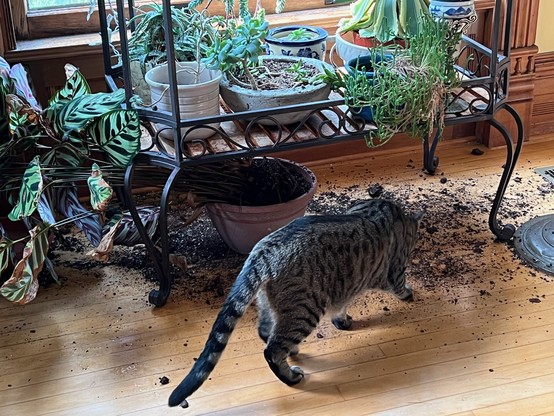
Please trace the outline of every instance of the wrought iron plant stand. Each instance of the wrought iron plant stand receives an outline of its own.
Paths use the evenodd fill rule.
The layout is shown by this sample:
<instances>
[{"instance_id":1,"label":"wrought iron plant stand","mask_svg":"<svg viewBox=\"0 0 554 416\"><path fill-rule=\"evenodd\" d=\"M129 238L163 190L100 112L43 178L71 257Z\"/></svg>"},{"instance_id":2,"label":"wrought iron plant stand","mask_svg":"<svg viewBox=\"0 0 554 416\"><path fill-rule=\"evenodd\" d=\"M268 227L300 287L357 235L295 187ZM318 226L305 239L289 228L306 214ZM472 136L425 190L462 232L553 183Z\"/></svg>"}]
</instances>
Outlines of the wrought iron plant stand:
<instances>
[{"instance_id":1,"label":"wrought iron plant stand","mask_svg":"<svg viewBox=\"0 0 554 416\"><path fill-rule=\"evenodd\" d=\"M151 128L151 144L140 152L126 172L124 190L125 200L152 260L159 280L159 288L150 292L149 301L156 306L165 305L171 289L167 213L170 194L184 169L192 169L199 165L237 158L251 157L332 143L364 139L370 129L375 127L354 117L344 105L344 99L338 94L327 100L298 105L237 113L233 113L222 104L220 116L182 120L179 111L175 65L169 65L169 88L172 112L163 112L137 107L143 123L163 123L174 131L172 147ZM463 34L460 55L473 56L471 67L457 67L463 80L459 89L448 99L445 126L474 122L487 122L501 134L506 144L506 160L489 216L489 228L500 241L510 240L515 232L515 226L498 224L497 214L523 144L523 128L519 114L507 103L510 67L510 46L512 19L512 0L496 0L491 35L491 46L487 47ZM160 196L160 220L159 225L161 250L157 250L140 220L132 192L134 176L137 166L152 166L168 170L168 175ZM99 5L106 78L111 88L116 88L116 80L121 80L125 88L128 107L134 94L131 83L126 20L133 16L134 0L116 0L120 39L121 63L112 66L111 49L108 33L104 0L98 0ZM435 152L442 133L438 131L423 142L423 164L428 173L434 173L439 162ZM258 121L271 118L277 114L300 112L308 111L302 122L292 125L261 126ZM174 61L173 38L171 29L170 0L163 0L168 63ZM494 117L500 109L507 111L517 125L517 136L514 141L506 126ZM190 130L181 136L181 128L200 127L213 129L214 135L204 139L189 139Z\"/></svg>"}]
</instances>

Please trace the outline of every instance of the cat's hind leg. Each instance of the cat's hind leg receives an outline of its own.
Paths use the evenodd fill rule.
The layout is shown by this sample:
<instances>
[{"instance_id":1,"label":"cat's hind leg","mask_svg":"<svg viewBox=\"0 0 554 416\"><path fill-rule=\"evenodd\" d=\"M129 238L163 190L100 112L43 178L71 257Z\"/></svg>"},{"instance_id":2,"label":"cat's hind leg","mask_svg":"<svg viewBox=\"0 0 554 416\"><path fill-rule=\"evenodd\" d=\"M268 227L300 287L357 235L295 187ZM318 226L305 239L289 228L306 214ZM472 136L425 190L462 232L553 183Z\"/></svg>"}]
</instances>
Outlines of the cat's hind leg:
<instances>
[{"instance_id":1,"label":"cat's hind leg","mask_svg":"<svg viewBox=\"0 0 554 416\"><path fill-rule=\"evenodd\" d=\"M261 339L266 343L267 343L270 335L273 330L274 326L274 322L273 315L268 302L265 292L261 291L257 295L257 299L256 303L258 310L258 333Z\"/></svg>"},{"instance_id":2,"label":"cat's hind leg","mask_svg":"<svg viewBox=\"0 0 554 416\"><path fill-rule=\"evenodd\" d=\"M274 373L281 381L290 386L297 384L304 378L304 372L299 366L289 366L287 359L289 355L294 354L298 352L298 347L296 341L286 338L278 336L272 336L269 341L267 346L264 352L264 356L269 366Z\"/></svg>"},{"instance_id":3,"label":"cat's hind leg","mask_svg":"<svg viewBox=\"0 0 554 416\"><path fill-rule=\"evenodd\" d=\"M337 329L342 330L347 330L351 328L352 324L353 321L351 316L347 314L347 307L345 306L337 313L333 316L332 321L333 324Z\"/></svg>"},{"instance_id":4,"label":"cat's hind leg","mask_svg":"<svg viewBox=\"0 0 554 416\"><path fill-rule=\"evenodd\" d=\"M312 311L311 308L300 307L291 312L291 310L281 314L282 317L276 322L273 332L270 337L264 353L265 358L270 368L280 380L288 385L294 385L300 382L304 378L304 373L300 367L294 366L290 367L287 361L287 358L298 353L298 346L315 328L319 322L320 315Z\"/></svg>"}]
</instances>

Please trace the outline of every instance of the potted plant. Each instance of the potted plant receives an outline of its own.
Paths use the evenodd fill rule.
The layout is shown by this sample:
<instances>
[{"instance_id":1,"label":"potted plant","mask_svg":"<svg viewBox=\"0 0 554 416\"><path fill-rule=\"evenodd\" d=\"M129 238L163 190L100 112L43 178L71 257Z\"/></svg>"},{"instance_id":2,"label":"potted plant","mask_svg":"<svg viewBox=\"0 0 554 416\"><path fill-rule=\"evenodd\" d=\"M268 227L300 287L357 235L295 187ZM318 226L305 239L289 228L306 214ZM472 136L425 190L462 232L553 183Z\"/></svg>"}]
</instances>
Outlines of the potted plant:
<instances>
[{"instance_id":1,"label":"potted plant","mask_svg":"<svg viewBox=\"0 0 554 416\"><path fill-rule=\"evenodd\" d=\"M22 81L24 76L16 77L5 61L0 57L0 104L3 110L0 114L0 192L10 207L7 217L2 217L0 225L0 273L7 278L0 289L2 295L15 302L26 303L33 299L38 288L37 275L45 265L56 279L47 257L51 233L66 224L75 223L96 248L91 254L103 259L109 252L120 227L122 217L121 210L111 201L113 192L107 180L121 185L124 171L140 148L141 129L137 112L120 108L126 97L123 90L110 93L92 93L85 79L75 67L66 64L67 81L65 87L51 98L46 109L42 110L34 98L28 85ZM85 207L79 200L78 188L87 183L91 193L91 209ZM12 222L23 222L30 231L22 238L14 238L10 231ZM19 244L25 245L19 259L13 249ZM12 263L11 276L5 276Z\"/></svg>"},{"instance_id":2,"label":"potted plant","mask_svg":"<svg viewBox=\"0 0 554 416\"><path fill-rule=\"evenodd\" d=\"M267 51L269 55L280 55L304 57L324 60L326 55L326 43L328 36L328 32L322 28L302 25L285 26L270 28L264 42L267 44Z\"/></svg>"},{"instance_id":3,"label":"potted plant","mask_svg":"<svg viewBox=\"0 0 554 416\"><path fill-rule=\"evenodd\" d=\"M332 69L329 65L317 59L282 56L260 56L264 53L263 40L267 35L268 24L265 20L263 10L254 16L245 16L240 23L233 19L229 20L226 29L220 32L220 36L209 49L203 61L208 68L221 70L224 74L220 84L220 92L224 101L233 111L238 112L255 109L272 108L303 103L310 101L314 102L327 99L331 89L326 84L313 82L324 68ZM293 114L276 115L257 120L260 124L293 123L300 121L307 115L304 111Z\"/></svg>"},{"instance_id":4,"label":"potted plant","mask_svg":"<svg viewBox=\"0 0 554 416\"><path fill-rule=\"evenodd\" d=\"M273 231L287 224L292 220L303 215L309 203L312 199L317 189L317 181L315 175L305 166L284 159L270 158L252 158L247 164L240 168L242 178L238 186L231 187L229 192L223 198L225 202L210 202L206 204L206 210L212 222L225 243L236 252L246 255L259 240Z\"/></svg>"},{"instance_id":5,"label":"potted plant","mask_svg":"<svg viewBox=\"0 0 554 416\"><path fill-rule=\"evenodd\" d=\"M418 33L408 38L406 48L398 48L386 53L383 47L372 49L364 66L357 65L363 58L351 60L349 71L345 74L338 72L327 72L322 78L335 89L342 89L346 102L356 113L363 108L368 108L363 118L374 121L377 129L369 132L366 140L368 145L372 147L386 144L396 133L405 133L413 137L423 140L432 132L435 127L442 128L444 122L445 100L449 93L460 83L454 65L454 53L461 36L444 20L434 20L429 16L422 19ZM368 78L368 64L370 69Z\"/></svg>"},{"instance_id":6,"label":"potted plant","mask_svg":"<svg viewBox=\"0 0 554 416\"><path fill-rule=\"evenodd\" d=\"M373 109L373 117L378 130L370 132L367 142L371 146L384 144L397 133L405 133L415 138L426 139L436 126L442 131L444 120L446 98L453 89L459 85L460 80L454 65L454 53L460 38L459 32L453 31L445 20L436 20L429 17L423 19L418 33L408 39L407 48L393 51L393 59L374 62L375 74L366 103Z\"/></svg>"},{"instance_id":7,"label":"potted plant","mask_svg":"<svg viewBox=\"0 0 554 416\"><path fill-rule=\"evenodd\" d=\"M182 119L214 116L219 114L219 83L221 76L220 71L207 69L201 61L207 49L214 42L222 17L210 17L206 10L199 11L191 7L170 6L174 52L179 101L179 111ZM129 21L129 26L134 29L129 40L129 58L134 69L133 82L136 93L141 97L143 104L151 107L156 111L170 113L172 108L169 85L170 69L167 60L167 52L163 10L163 6L154 3L137 7L137 14ZM193 129L188 135L189 139L203 138L211 136L215 130L209 128ZM161 123L156 123L155 128L159 130L161 139L173 139L173 129ZM141 92L144 81L148 87L149 95ZM181 129L181 135L185 135L191 129ZM211 128L217 128L218 124L213 124ZM140 65L140 71L135 70Z\"/></svg>"},{"instance_id":8,"label":"potted plant","mask_svg":"<svg viewBox=\"0 0 554 416\"><path fill-rule=\"evenodd\" d=\"M354 58L361 55L367 55L369 48L376 46L396 44L404 45L404 39L417 33L419 29L419 23L425 16L429 16L429 0L358 0L349 5L353 16L341 19L336 34L336 52L345 63Z\"/></svg>"}]
</instances>

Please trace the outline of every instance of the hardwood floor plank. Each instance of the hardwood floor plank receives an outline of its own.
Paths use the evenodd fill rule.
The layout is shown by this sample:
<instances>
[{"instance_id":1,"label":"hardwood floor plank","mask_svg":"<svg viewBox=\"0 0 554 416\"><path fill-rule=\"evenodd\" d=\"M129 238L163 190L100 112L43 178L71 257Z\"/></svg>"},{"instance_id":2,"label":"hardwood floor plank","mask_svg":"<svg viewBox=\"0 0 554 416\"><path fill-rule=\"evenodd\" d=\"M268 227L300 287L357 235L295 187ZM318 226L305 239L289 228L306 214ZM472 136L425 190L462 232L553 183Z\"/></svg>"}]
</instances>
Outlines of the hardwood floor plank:
<instances>
[{"instance_id":1,"label":"hardwood floor plank","mask_svg":"<svg viewBox=\"0 0 554 416\"><path fill-rule=\"evenodd\" d=\"M473 411L476 416L499 416L519 413L527 416L541 416L546 414L553 413L552 409L554 402L554 392L540 395L534 395L527 398L516 400L510 400L500 404L495 404L479 409ZM521 409L525 409L523 413L521 411Z\"/></svg>"}]
</instances>

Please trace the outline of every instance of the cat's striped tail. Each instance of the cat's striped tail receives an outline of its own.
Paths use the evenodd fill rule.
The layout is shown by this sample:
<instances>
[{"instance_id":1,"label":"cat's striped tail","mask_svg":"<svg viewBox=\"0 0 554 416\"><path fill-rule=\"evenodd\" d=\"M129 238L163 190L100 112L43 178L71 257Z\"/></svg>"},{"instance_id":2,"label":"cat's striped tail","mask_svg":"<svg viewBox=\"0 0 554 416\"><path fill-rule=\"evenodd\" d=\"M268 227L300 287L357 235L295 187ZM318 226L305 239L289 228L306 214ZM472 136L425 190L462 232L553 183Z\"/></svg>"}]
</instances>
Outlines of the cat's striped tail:
<instances>
[{"instance_id":1,"label":"cat's striped tail","mask_svg":"<svg viewBox=\"0 0 554 416\"><path fill-rule=\"evenodd\" d=\"M221 309L214 323L208 339L203 350L190 372L173 391L169 398L168 402L169 406L177 406L188 407L188 403L186 399L199 388L208 377L214 368L227 344L228 340L238 321L243 315L256 294L259 286L262 282L258 282L254 279L249 279L248 273L249 267L245 266L239 275Z\"/></svg>"}]
</instances>

